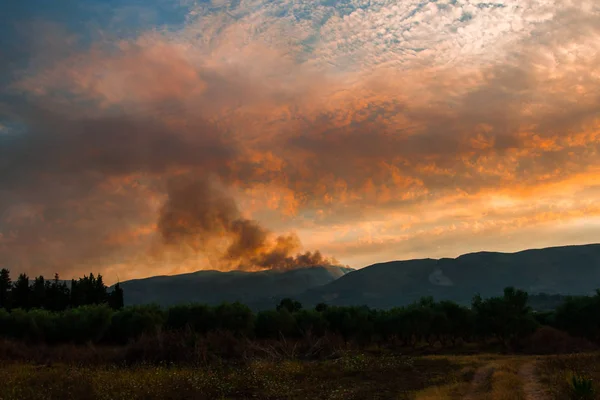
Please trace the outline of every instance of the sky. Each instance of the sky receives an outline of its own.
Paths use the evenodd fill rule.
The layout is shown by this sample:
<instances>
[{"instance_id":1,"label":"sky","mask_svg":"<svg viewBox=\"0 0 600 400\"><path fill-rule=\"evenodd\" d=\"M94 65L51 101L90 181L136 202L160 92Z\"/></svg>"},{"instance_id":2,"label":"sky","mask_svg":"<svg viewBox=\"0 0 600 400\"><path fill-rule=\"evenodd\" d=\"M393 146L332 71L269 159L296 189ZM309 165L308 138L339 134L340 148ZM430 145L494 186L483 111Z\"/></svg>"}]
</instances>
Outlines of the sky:
<instances>
[{"instance_id":1,"label":"sky","mask_svg":"<svg viewBox=\"0 0 600 400\"><path fill-rule=\"evenodd\" d=\"M449 0L427 1L399 0L201 0L25 0L0 3L0 266L15 272L69 278L92 272L103 273L107 282L205 269L250 270L330 263L358 268L388 260L449 257L482 250L511 252L531 248L599 242L600 230L600 7L595 0Z\"/></svg>"}]
</instances>

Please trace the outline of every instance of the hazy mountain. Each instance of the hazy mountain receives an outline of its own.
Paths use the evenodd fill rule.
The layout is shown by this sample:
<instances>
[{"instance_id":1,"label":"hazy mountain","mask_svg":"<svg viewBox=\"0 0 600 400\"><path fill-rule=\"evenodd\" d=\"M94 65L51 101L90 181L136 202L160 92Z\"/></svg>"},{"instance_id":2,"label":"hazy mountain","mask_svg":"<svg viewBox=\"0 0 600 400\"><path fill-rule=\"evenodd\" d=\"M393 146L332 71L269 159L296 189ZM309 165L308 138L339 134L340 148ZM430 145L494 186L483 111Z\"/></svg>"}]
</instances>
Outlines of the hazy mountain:
<instances>
[{"instance_id":1,"label":"hazy mountain","mask_svg":"<svg viewBox=\"0 0 600 400\"><path fill-rule=\"evenodd\" d=\"M251 272L233 271L229 272L209 271L200 271L192 273L170 276L159 276L122 282L121 286L124 290L125 305L155 303L166 306L181 303L196 302L210 304L218 304L225 301L231 302L238 301L248 304L254 308L272 307L279 298L287 296L295 297L309 289L329 283L352 270L348 268L327 266L305 268L283 271L272 270L257 272Z\"/></svg>"},{"instance_id":2,"label":"hazy mountain","mask_svg":"<svg viewBox=\"0 0 600 400\"><path fill-rule=\"evenodd\" d=\"M482 252L464 255L454 259L427 259L404 261L398 261L376 264L347 274L339 279L321 287L311 289L297 298L307 305L323 302L336 305L368 305L374 307L386 308L412 302L424 296L432 296L436 299L448 299L468 304L476 292L485 297L500 294L506 286L514 286L532 293L590 294L600 287L600 245L585 245L529 250L516 253L502 253Z\"/></svg>"},{"instance_id":3,"label":"hazy mountain","mask_svg":"<svg viewBox=\"0 0 600 400\"><path fill-rule=\"evenodd\" d=\"M292 297L309 306L322 302L334 305L368 305L373 307L384 308L410 303L424 296L432 296L436 299L448 299L463 303L469 303L476 292L485 297L501 294L505 286L514 286L532 293L565 294L590 294L600 287L600 245L586 245L529 250L516 253L500 253L484 252L467 254L454 259L447 258L398 261L377 264L357 270L337 267L318 267L281 271L244 272L238 271L229 272L205 271L173 276L160 276L122 282L126 304L157 303L163 305L191 302L218 304L224 301L240 301L256 309L271 308L283 297ZM545 303L560 302L560 298L554 299L541 300Z\"/></svg>"}]
</instances>

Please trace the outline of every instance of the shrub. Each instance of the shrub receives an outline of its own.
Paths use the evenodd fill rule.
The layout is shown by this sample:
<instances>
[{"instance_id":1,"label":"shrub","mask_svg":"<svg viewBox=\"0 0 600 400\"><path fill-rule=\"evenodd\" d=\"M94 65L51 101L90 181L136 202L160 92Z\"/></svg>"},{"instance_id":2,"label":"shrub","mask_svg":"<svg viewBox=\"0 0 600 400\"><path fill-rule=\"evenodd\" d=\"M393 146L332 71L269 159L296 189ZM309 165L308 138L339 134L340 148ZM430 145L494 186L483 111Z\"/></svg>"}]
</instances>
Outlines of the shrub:
<instances>
[{"instance_id":1,"label":"shrub","mask_svg":"<svg viewBox=\"0 0 600 400\"><path fill-rule=\"evenodd\" d=\"M11 317L10 313L6 310L2 308L0 308L0 336L9 336L9 332L11 327Z\"/></svg>"},{"instance_id":2,"label":"shrub","mask_svg":"<svg viewBox=\"0 0 600 400\"><path fill-rule=\"evenodd\" d=\"M256 317L255 328L256 336L260 338L267 338L276 339L282 337L286 337L295 336L297 332L296 320L292 314L286 309L280 309L279 311L271 310L259 312Z\"/></svg>"},{"instance_id":3,"label":"shrub","mask_svg":"<svg viewBox=\"0 0 600 400\"><path fill-rule=\"evenodd\" d=\"M310 310L302 310L295 314L296 324L300 335L304 336L311 335L322 336L326 334L328 327L327 321L326 320L321 312Z\"/></svg>"},{"instance_id":4,"label":"shrub","mask_svg":"<svg viewBox=\"0 0 600 400\"><path fill-rule=\"evenodd\" d=\"M26 311L22 309L18 308L12 310L8 319L8 322L6 330L6 335L11 338L20 339L30 340L31 336L31 326L32 326L30 314Z\"/></svg>"},{"instance_id":5,"label":"shrub","mask_svg":"<svg viewBox=\"0 0 600 400\"><path fill-rule=\"evenodd\" d=\"M60 327L61 336L56 339L65 342L85 343L89 341L94 342L98 342L104 338L111 325L111 317L114 315L112 309L106 305L88 305L66 310L60 314L57 323Z\"/></svg>"},{"instance_id":6,"label":"shrub","mask_svg":"<svg viewBox=\"0 0 600 400\"><path fill-rule=\"evenodd\" d=\"M144 306L132 306L126 307L114 313L111 318L110 327L108 338L111 342L119 343L123 343L140 338L143 335L156 335L161 329L165 322L165 314L159 306L155 305L148 305Z\"/></svg>"},{"instance_id":7,"label":"shrub","mask_svg":"<svg viewBox=\"0 0 600 400\"><path fill-rule=\"evenodd\" d=\"M221 330L228 331L238 336L250 336L253 334L254 326L254 316L250 308L243 304L237 302L232 304L226 303L217 306L215 310L216 321L216 329Z\"/></svg>"},{"instance_id":8,"label":"shrub","mask_svg":"<svg viewBox=\"0 0 600 400\"><path fill-rule=\"evenodd\" d=\"M191 304L187 305L178 305L171 307L167 310L166 321L165 327L169 330L180 330L189 327L194 331L203 334L216 329L216 318L214 308L205 305L197 304Z\"/></svg>"},{"instance_id":9,"label":"shrub","mask_svg":"<svg viewBox=\"0 0 600 400\"><path fill-rule=\"evenodd\" d=\"M600 344L600 311L600 292L591 297L586 296L570 297L556 310L556 326L560 329L564 330L575 336L583 337Z\"/></svg>"},{"instance_id":10,"label":"shrub","mask_svg":"<svg viewBox=\"0 0 600 400\"><path fill-rule=\"evenodd\" d=\"M374 332L375 324L374 324L376 313L366 307L331 307L323 312L323 316L332 332L341 335L346 341L353 338L363 342L369 340Z\"/></svg>"},{"instance_id":11,"label":"shrub","mask_svg":"<svg viewBox=\"0 0 600 400\"><path fill-rule=\"evenodd\" d=\"M569 376L568 382L571 394L571 399L576 400L583 400L594 399L594 392L593 383L591 379L581 375L574 373Z\"/></svg>"},{"instance_id":12,"label":"shrub","mask_svg":"<svg viewBox=\"0 0 600 400\"><path fill-rule=\"evenodd\" d=\"M62 338L60 322L60 314L54 313L45 310L35 309L28 312L29 320L29 336L31 340L40 343L55 343L60 342Z\"/></svg>"},{"instance_id":13,"label":"shrub","mask_svg":"<svg viewBox=\"0 0 600 400\"><path fill-rule=\"evenodd\" d=\"M573 337L567 333L551 327L546 326L542 326L535 331L524 343L524 350L529 353L544 355L553 354L564 354L582 352L594 350L596 347L594 344L583 338L577 338Z\"/></svg>"},{"instance_id":14,"label":"shrub","mask_svg":"<svg viewBox=\"0 0 600 400\"><path fill-rule=\"evenodd\" d=\"M276 308L277 311L286 310L291 313L293 313L301 310L302 308L302 304L297 301L293 300L289 298L284 298L286 299L282 299L278 306Z\"/></svg>"}]
</instances>

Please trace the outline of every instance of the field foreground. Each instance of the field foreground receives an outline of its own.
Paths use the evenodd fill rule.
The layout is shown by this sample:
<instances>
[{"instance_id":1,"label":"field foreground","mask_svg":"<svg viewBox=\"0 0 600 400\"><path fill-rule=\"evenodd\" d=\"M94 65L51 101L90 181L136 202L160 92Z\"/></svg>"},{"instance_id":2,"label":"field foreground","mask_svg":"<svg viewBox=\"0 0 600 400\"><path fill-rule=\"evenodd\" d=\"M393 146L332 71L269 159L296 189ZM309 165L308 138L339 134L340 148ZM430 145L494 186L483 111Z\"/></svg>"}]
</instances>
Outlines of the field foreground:
<instances>
[{"instance_id":1,"label":"field foreground","mask_svg":"<svg viewBox=\"0 0 600 400\"><path fill-rule=\"evenodd\" d=\"M300 399L509 399L513 400L526 399L596 399L594 385L600 377L600 353L552 356L513 356L491 355L461 356L430 356L368 355L357 353L323 361L254 361L235 366L228 365L197 368L191 367L160 365L142 365L133 367L101 366L77 366L64 364L40 365L20 363L4 363L0 368L0 400L51 399ZM573 375L580 384L574 384Z\"/></svg>"}]
</instances>

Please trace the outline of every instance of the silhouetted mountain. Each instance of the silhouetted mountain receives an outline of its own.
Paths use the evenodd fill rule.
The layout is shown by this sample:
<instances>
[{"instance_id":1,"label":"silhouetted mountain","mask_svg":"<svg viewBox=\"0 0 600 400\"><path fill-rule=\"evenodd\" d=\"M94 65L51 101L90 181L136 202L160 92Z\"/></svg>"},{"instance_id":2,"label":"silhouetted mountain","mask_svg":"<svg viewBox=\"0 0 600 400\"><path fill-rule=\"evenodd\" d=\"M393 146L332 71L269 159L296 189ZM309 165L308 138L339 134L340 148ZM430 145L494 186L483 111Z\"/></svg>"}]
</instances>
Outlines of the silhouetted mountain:
<instances>
[{"instance_id":1,"label":"silhouetted mountain","mask_svg":"<svg viewBox=\"0 0 600 400\"><path fill-rule=\"evenodd\" d=\"M558 247L523 251L516 253L502 253L482 252L463 255L455 259L427 259L389 262L373 265L350 273L324 286L310 289L296 298L307 306L321 302L336 305L366 305L379 308L386 308L410 303L424 296L432 296L437 300L446 299L469 304L474 294L479 293L484 297L500 295L505 287L512 286L532 293L561 294L590 294L600 287L600 245L591 245Z\"/></svg>"},{"instance_id":2,"label":"silhouetted mountain","mask_svg":"<svg viewBox=\"0 0 600 400\"><path fill-rule=\"evenodd\" d=\"M240 301L256 309L272 308L281 298L290 297L297 299L307 307L323 302L333 305L365 305L378 308L386 308L407 304L426 296L432 296L437 300L447 299L466 304L470 303L474 294L479 293L484 297L500 295L505 287L510 286L525 290L532 294L545 293L532 299L532 306L542 309L552 308L564 299L555 294L590 294L600 287L600 245L586 245L549 248L511 253L482 252L463 255L455 259L445 258L387 262L355 270L337 267L318 267L281 271L244 272L238 271L227 272L205 271L173 276L160 276L122 282L126 305L150 303L165 305L193 302L216 304L226 301Z\"/></svg>"},{"instance_id":3,"label":"silhouetted mountain","mask_svg":"<svg viewBox=\"0 0 600 400\"><path fill-rule=\"evenodd\" d=\"M193 302L209 304L217 304L238 301L249 305L254 308L271 308L281 297L292 296L297 296L309 289L329 283L352 270L351 268L325 266L305 268L284 271L272 270L257 272L251 272L233 271L229 272L209 271L200 271L192 273L170 276L159 276L122 282L121 286L124 291L125 305L155 303L165 306L176 304Z\"/></svg>"}]
</instances>

